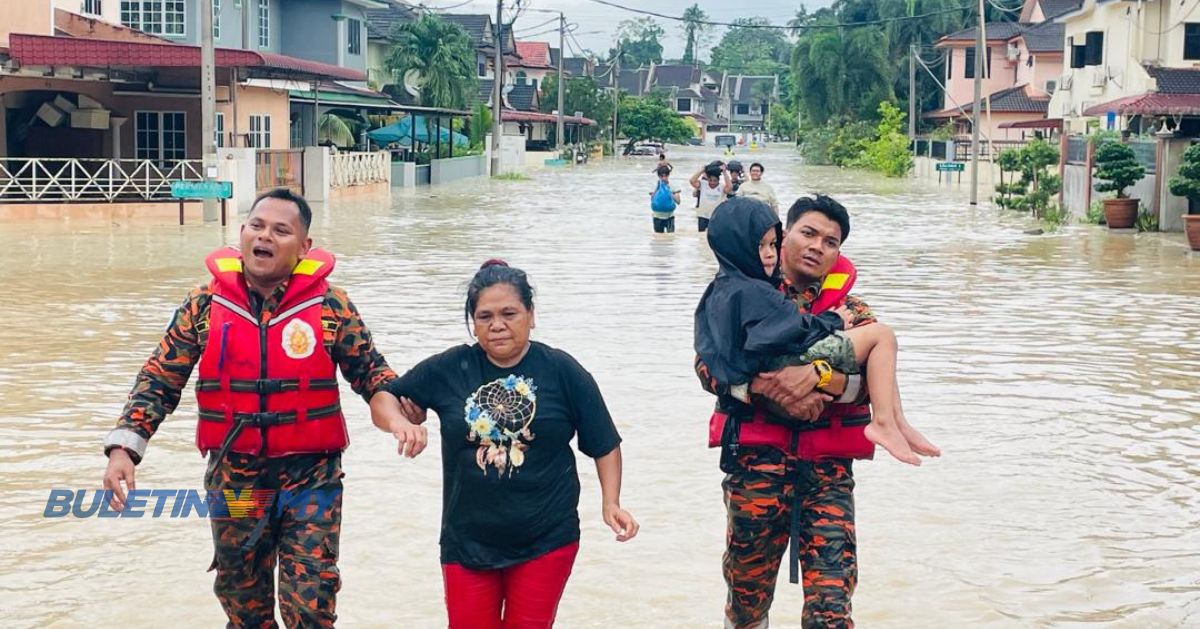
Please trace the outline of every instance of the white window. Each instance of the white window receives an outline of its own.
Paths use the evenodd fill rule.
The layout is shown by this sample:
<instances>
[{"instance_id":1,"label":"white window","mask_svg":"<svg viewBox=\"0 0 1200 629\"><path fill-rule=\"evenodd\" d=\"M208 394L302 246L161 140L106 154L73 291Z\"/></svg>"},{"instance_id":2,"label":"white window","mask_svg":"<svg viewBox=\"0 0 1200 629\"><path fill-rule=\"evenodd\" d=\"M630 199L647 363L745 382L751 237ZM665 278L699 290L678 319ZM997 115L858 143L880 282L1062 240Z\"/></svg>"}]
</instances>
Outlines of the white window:
<instances>
[{"instance_id":1,"label":"white window","mask_svg":"<svg viewBox=\"0 0 1200 629\"><path fill-rule=\"evenodd\" d=\"M213 39L220 39L221 35L221 0L212 0L213 24Z\"/></svg>"},{"instance_id":2,"label":"white window","mask_svg":"<svg viewBox=\"0 0 1200 629\"><path fill-rule=\"evenodd\" d=\"M347 19L348 37L348 53L354 55L362 55L362 22L356 19Z\"/></svg>"},{"instance_id":3,"label":"white window","mask_svg":"<svg viewBox=\"0 0 1200 629\"><path fill-rule=\"evenodd\" d=\"M224 113L215 113L214 128L215 143L216 147L221 148L225 147L224 137L225 127L225 118Z\"/></svg>"},{"instance_id":4,"label":"white window","mask_svg":"<svg viewBox=\"0 0 1200 629\"><path fill-rule=\"evenodd\" d=\"M258 0L258 44L260 48L269 48L270 44L270 0Z\"/></svg>"},{"instance_id":5,"label":"white window","mask_svg":"<svg viewBox=\"0 0 1200 629\"><path fill-rule=\"evenodd\" d=\"M271 148L271 117L268 115L250 115L249 135L248 139L250 147L267 149Z\"/></svg>"},{"instance_id":6,"label":"white window","mask_svg":"<svg viewBox=\"0 0 1200 629\"><path fill-rule=\"evenodd\" d=\"M137 159L161 162L186 159L186 116L184 112L137 111L135 118L135 149Z\"/></svg>"},{"instance_id":7,"label":"white window","mask_svg":"<svg viewBox=\"0 0 1200 629\"><path fill-rule=\"evenodd\" d=\"M122 24L147 33L168 36L183 36L185 32L185 0L121 0L121 20Z\"/></svg>"},{"instance_id":8,"label":"white window","mask_svg":"<svg viewBox=\"0 0 1200 629\"><path fill-rule=\"evenodd\" d=\"M102 11L102 4L101 0L83 0L81 7L82 13L90 15L101 15Z\"/></svg>"}]
</instances>

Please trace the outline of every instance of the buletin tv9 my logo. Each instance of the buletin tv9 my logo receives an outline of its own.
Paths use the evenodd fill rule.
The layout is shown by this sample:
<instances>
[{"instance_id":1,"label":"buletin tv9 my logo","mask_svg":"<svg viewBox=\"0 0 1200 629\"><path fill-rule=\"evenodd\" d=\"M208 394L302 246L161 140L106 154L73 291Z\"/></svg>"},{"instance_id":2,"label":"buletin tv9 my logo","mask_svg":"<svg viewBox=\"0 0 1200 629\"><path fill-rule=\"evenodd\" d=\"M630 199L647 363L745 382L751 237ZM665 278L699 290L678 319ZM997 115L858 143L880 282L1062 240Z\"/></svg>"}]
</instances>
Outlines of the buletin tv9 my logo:
<instances>
[{"instance_id":1,"label":"buletin tv9 my logo","mask_svg":"<svg viewBox=\"0 0 1200 629\"><path fill-rule=\"evenodd\" d=\"M87 518L91 517L110 518L212 518L225 519L262 518L269 514L277 516L287 511L295 519L314 518L327 511L342 493L339 489L307 490L232 489L206 491L191 489L134 489L127 492L123 510L113 509L110 503L113 497L112 490L93 490L51 489L42 515L47 518Z\"/></svg>"}]
</instances>

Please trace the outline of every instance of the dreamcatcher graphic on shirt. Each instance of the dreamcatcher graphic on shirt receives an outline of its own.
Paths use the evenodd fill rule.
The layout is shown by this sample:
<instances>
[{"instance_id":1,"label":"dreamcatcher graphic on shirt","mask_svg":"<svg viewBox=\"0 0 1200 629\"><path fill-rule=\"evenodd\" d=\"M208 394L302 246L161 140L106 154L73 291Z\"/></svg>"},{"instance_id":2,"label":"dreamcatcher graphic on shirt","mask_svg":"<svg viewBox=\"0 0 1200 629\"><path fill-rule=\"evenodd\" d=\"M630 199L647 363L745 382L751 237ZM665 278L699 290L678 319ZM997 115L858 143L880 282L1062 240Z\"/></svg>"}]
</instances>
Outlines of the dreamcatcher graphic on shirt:
<instances>
[{"instance_id":1,"label":"dreamcatcher graphic on shirt","mask_svg":"<svg viewBox=\"0 0 1200 629\"><path fill-rule=\"evenodd\" d=\"M534 437L530 427L536 414L536 387L531 379L522 376L511 375L482 385L468 398L465 408L465 419L469 428L468 441L480 443L476 453L476 464L486 473L488 465L494 466L500 474L510 474L525 462L525 453Z\"/></svg>"}]
</instances>

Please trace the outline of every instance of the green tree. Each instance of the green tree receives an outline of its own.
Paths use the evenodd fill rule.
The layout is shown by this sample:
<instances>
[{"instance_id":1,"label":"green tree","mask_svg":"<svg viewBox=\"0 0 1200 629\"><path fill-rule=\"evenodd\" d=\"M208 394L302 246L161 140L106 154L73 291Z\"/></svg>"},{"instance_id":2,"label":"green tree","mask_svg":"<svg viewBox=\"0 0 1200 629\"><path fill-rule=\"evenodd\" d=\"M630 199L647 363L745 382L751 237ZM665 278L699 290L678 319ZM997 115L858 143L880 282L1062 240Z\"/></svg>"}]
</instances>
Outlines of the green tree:
<instances>
[{"instance_id":1,"label":"green tree","mask_svg":"<svg viewBox=\"0 0 1200 629\"><path fill-rule=\"evenodd\" d=\"M1168 183L1171 194L1193 200L1200 200L1200 144L1191 144L1182 155L1178 175L1170 178Z\"/></svg>"},{"instance_id":2,"label":"green tree","mask_svg":"<svg viewBox=\"0 0 1200 629\"><path fill-rule=\"evenodd\" d=\"M894 65L888 56L889 47L886 33L881 28L859 27L855 28L816 28L805 31L800 37L792 53L792 75L799 103L806 118L815 124L822 124L838 114L857 119L874 119L879 102L891 100ZM837 17L826 13L815 23L828 24Z\"/></svg>"},{"instance_id":3,"label":"green tree","mask_svg":"<svg viewBox=\"0 0 1200 629\"><path fill-rule=\"evenodd\" d=\"M482 146L485 140L487 134L491 132L492 120L492 114L490 109L482 102L477 102L474 106L469 128L469 141L472 146Z\"/></svg>"},{"instance_id":4,"label":"green tree","mask_svg":"<svg viewBox=\"0 0 1200 629\"><path fill-rule=\"evenodd\" d=\"M1136 157L1133 151L1128 145L1119 141L1109 140L1100 143L1095 152L1095 167L1094 176L1103 181L1095 186L1096 190L1101 192L1114 191L1118 198L1125 198L1125 189L1143 179L1146 170L1136 161Z\"/></svg>"},{"instance_id":5,"label":"green tree","mask_svg":"<svg viewBox=\"0 0 1200 629\"><path fill-rule=\"evenodd\" d=\"M638 67L652 63L661 63L663 59L663 48L660 42L665 35L665 30L652 17L626 20L619 23L617 37L618 43L616 48L610 50L610 58L614 58L620 53L622 64L628 67Z\"/></svg>"},{"instance_id":6,"label":"green tree","mask_svg":"<svg viewBox=\"0 0 1200 629\"><path fill-rule=\"evenodd\" d=\"M629 142L624 153L629 154L636 143L648 140L681 143L693 137L693 130L659 95L648 95L643 97L626 96L621 100L619 120L621 133L627 137Z\"/></svg>"},{"instance_id":7,"label":"green tree","mask_svg":"<svg viewBox=\"0 0 1200 629\"><path fill-rule=\"evenodd\" d=\"M744 74L769 75L785 71L791 46L780 29L759 27L771 23L767 19L759 17L735 19L732 25L712 52L710 66L713 70Z\"/></svg>"},{"instance_id":8,"label":"green tree","mask_svg":"<svg viewBox=\"0 0 1200 629\"><path fill-rule=\"evenodd\" d=\"M419 99L423 106L465 109L476 89L476 54L469 36L460 26L444 20L432 13L426 13L414 21L401 23L395 27L392 37L393 44L386 60L387 67L399 77L405 77L410 70L419 73L422 82Z\"/></svg>"},{"instance_id":9,"label":"green tree","mask_svg":"<svg viewBox=\"0 0 1200 629\"><path fill-rule=\"evenodd\" d=\"M797 115L795 111L788 108L783 104L778 104L770 109L767 124L767 130L772 134L783 138L792 139L796 138L799 129L798 124Z\"/></svg>"},{"instance_id":10,"label":"green tree","mask_svg":"<svg viewBox=\"0 0 1200 629\"><path fill-rule=\"evenodd\" d=\"M332 113L327 113L322 115L318 123L318 144L328 143L343 148L355 145L355 134L351 124L339 116Z\"/></svg>"},{"instance_id":11,"label":"green tree","mask_svg":"<svg viewBox=\"0 0 1200 629\"><path fill-rule=\"evenodd\" d=\"M891 177L903 177L911 170L913 163L907 136L903 130L905 114L893 104L885 101L878 105L879 120L874 139L863 144L863 150L859 158L855 160L854 165L877 171Z\"/></svg>"},{"instance_id":12,"label":"green tree","mask_svg":"<svg viewBox=\"0 0 1200 629\"><path fill-rule=\"evenodd\" d=\"M683 13L683 27L686 39L685 51L681 62L686 65L698 63L697 49L704 47L704 43L711 29L710 25L704 23L709 17L698 4L694 4Z\"/></svg>"},{"instance_id":13,"label":"green tree","mask_svg":"<svg viewBox=\"0 0 1200 629\"><path fill-rule=\"evenodd\" d=\"M611 126L607 123L611 119L613 106L611 96L602 92L594 77L581 76L583 77L569 77L564 86L564 115L572 115L576 112L582 112L584 117L594 120L598 123L596 127L588 127L590 137L600 130L606 130ZM550 113L557 109L557 97L558 81L556 75L550 74L541 83L542 96L540 106L543 112Z\"/></svg>"}]
</instances>

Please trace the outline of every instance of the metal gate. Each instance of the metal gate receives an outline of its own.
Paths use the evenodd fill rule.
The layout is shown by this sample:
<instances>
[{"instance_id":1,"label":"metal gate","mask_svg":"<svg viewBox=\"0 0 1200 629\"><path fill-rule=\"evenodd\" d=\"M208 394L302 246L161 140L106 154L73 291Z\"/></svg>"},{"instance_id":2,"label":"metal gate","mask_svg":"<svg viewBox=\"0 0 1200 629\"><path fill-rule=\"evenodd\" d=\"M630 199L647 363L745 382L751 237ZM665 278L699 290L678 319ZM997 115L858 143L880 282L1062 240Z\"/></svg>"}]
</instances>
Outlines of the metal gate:
<instances>
[{"instance_id":1,"label":"metal gate","mask_svg":"<svg viewBox=\"0 0 1200 629\"><path fill-rule=\"evenodd\" d=\"M304 149L258 149L256 153L256 189L260 193L277 188L287 188L300 195L304 195Z\"/></svg>"}]
</instances>

